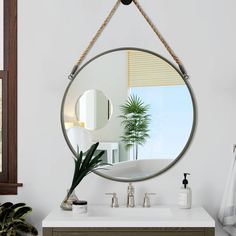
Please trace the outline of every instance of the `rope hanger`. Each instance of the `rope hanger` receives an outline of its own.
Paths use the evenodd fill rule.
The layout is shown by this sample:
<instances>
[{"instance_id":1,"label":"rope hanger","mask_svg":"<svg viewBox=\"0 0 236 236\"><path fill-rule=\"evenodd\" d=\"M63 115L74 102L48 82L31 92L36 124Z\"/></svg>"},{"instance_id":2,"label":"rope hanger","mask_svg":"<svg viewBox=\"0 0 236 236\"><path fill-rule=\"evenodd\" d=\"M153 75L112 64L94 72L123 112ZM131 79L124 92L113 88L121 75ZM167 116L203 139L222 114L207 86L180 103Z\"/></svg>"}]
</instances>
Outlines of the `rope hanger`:
<instances>
[{"instance_id":1,"label":"rope hanger","mask_svg":"<svg viewBox=\"0 0 236 236\"><path fill-rule=\"evenodd\" d=\"M69 76L67 77L72 81L77 74L77 73L82 63L91 49L102 33L105 28L108 24L119 7L121 2L123 3L121 4L127 5L131 4L133 2L146 21L167 50L174 60L178 65L181 72L184 78L185 79L189 79L189 77L182 63L178 57L157 28L146 13L138 2L138 0L117 0L115 4L111 10L94 36L83 53L82 54L79 59L74 66Z\"/></svg>"}]
</instances>

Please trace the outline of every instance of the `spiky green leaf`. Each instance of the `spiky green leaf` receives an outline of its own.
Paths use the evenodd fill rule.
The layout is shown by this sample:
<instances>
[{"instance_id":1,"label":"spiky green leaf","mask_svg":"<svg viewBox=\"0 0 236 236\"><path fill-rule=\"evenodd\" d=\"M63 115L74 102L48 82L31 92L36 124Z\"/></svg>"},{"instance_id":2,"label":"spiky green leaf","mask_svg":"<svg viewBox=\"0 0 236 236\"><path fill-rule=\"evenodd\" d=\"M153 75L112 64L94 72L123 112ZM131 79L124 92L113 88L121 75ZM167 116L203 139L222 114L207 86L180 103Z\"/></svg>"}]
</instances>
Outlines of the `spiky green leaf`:
<instances>
[{"instance_id":1,"label":"spiky green leaf","mask_svg":"<svg viewBox=\"0 0 236 236\"><path fill-rule=\"evenodd\" d=\"M13 217L15 219L23 218L25 215L30 213L31 211L32 213L32 208L27 206L24 206L16 209L14 214Z\"/></svg>"},{"instance_id":2,"label":"spiky green leaf","mask_svg":"<svg viewBox=\"0 0 236 236\"><path fill-rule=\"evenodd\" d=\"M75 163L75 167L74 174L70 189L69 190L67 196L67 200L71 194L77 186L83 179L86 175L90 173L95 169L101 164L102 164L102 159L100 158L104 155L104 151L99 152L96 156L95 153L99 144L100 143L96 143L92 145L89 150L87 150L84 154L83 152L77 153L75 159L74 158ZM79 151L78 147L77 150L78 151Z\"/></svg>"},{"instance_id":3,"label":"spiky green leaf","mask_svg":"<svg viewBox=\"0 0 236 236\"><path fill-rule=\"evenodd\" d=\"M32 235L36 235L34 236L38 235L38 232L36 228L32 225L28 223L23 222L19 222L19 223L13 225L13 227L15 231L19 231L23 233L31 234Z\"/></svg>"},{"instance_id":4,"label":"spiky green leaf","mask_svg":"<svg viewBox=\"0 0 236 236\"><path fill-rule=\"evenodd\" d=\"M3 209L8 208L14 205L13 204L12 202L5 202L7 203L2 203L4 204L0 205L0 210Z\"/></svg>"},{"instance_id":5,"label":"spiky green leaf","mask_svg":"<svg viewBox=\"0 0 236 236\"><path fill-rule=\"evenodd\" d=\"M26 203L18 203L13 205L12 204L11 209L15 209L21 207L26 206Z\"/></svg>"}]
</instances>

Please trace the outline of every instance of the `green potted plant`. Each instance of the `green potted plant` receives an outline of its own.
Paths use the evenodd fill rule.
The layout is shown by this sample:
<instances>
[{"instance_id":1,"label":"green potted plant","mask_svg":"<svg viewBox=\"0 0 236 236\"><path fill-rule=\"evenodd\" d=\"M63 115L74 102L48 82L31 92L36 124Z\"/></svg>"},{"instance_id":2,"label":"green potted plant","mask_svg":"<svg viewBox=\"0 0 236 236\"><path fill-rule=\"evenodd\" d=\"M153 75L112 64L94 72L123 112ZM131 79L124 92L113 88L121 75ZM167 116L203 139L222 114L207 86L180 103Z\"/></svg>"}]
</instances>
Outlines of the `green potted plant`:
<instances>
[{"instance_id":1,"label":"green potted plant","mask_svg":"<svg viewBox=\"0 0 236 236\"><path fill-rule=\"evenodd\" d=\"M105 165L110 165L106 163L102 163L102 157L105 152L106 151L101 151L100 150L98 154L95 154L96 151L99 144L98 142L90 146L89 150L84 153L81 151L79 151L79 147L77 145L77 151L75 156L74 158L73 156L75 165L74 174L71 186L65 198L61 204L61 208L64 210L71 210L72 208L72 204L69 200L70 197L73 192L78 185L83 179L84 177L93 171L98 169Z\"/></svg>"},{"instance_id":2,"label":"green potted plant","mask_svg":"<svg viewBox=\"0 0 236 236\"><path fill-rule=\"evenodd\" d=\"M124 133L121 137L121 139L125 144L126 149L131 149L129 148L133 147L133 159L136 160L138 159L138 145L142 145L145 143L147 138L149 138L149 131L148 127L150 123L150 115L146 112L148 112L150 106L149 105L145 105L141 99L136 95L131 95L127 100L125 104L120 107L122 113L119 117L123 119L121 123L124 127Z\"/></svg>"},{"instance_id":3,"label":"green potted plant","mask_svg":"<svg viewBox=\"0 0 236 236\"><path fill-rule=\"evenodd\" d=\"M14 204L10 202L6 202L6 203L0 205L0 235L3 236L17 236L22 234L20 233L23 233L33 235L38 235L38 232L36 228L32 225L26 221L25 216L31 212L32 208L28 206L27 207L25 203L20 203Z\"/></svg>"}]
</instances>

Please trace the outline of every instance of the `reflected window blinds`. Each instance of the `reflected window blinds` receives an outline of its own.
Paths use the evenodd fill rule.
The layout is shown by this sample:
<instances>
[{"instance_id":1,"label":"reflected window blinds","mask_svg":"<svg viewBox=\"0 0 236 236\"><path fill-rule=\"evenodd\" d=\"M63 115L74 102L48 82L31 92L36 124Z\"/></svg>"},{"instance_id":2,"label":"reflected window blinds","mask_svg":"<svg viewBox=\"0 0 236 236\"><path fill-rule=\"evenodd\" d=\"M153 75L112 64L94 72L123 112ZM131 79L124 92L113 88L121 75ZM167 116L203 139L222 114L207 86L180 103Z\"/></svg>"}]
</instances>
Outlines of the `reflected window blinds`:
<instances>
[{"instance_id":1,"label":"reflected window blinds","mask_svg":"<svg viewBox=\"0 0 236 236\"><path fill-rule=\"evenodd\" d=\"M175 69L170 65L158 57L154 55L147 53L144 54L142 51L129 50L128 53L128 87L134 87L157 86L167 86L184 85L184 82L180 75L177 74Z\"/></svg>"}]
</instances>

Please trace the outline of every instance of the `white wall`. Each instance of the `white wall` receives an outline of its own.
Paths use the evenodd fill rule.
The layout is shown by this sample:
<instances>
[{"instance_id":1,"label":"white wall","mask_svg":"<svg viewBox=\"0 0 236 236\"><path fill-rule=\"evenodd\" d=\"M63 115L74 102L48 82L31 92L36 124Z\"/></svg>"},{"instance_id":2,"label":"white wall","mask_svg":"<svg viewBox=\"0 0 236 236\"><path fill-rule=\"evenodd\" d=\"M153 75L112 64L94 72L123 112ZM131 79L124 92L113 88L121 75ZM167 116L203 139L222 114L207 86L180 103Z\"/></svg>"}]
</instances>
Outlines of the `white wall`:
<instances>
[{"instance_id":1,"label":"white wall","mask_svg":"<svg viewBox=\"0 0 236 236\"><path fill-rule=\"evenodd\" d=\"M18 171L19 181L24 183L24 187L20 188L18 196L0 196L0 202L11 200L15 202L24 201L33 207L32 221L39 229L42 220L52 209L59 206L71 181L73 167L72 156L64 140L60 125L60 105L64 90L68 83L67 77L72 67L111 7L114 1L100 0L96 1L92 0L43 0L39 1L25 0L19 2L19 49L18 56L19 60L18 69L19 78L18 87ZM157 199L152 202L160 204L176 203L177 196L184 171L191 172L190 183L193 190L193 204L202 205L215 217L219 206L227 175L232 157L232 144L236 142L236 112L235 108L236 92L235 42L236 38L235 28L236 16L235 12L236 4L235 0L210 0L206 1L184 0L175 1L169 0L158 1L154 0L139 0L142 5L183 61L191 77L190 82L197 100L198 114L198 122L196 132L191 146L183 158L171 170L157 178L135 184L137 201L141 202L144 191L157 192ZM122 6L119 10L88 58L109 49L127 46L145 48L159 53L170 58L159 42L133 6ZM110 199L103 194L108 191L116 191L124 204L127 185L106 180L94 175L90 175L82 182L77 191L80 198L86 199L91 203L110 203ZM224 235L220 230L217 235Z\"/></svg>"}]
</instances>

